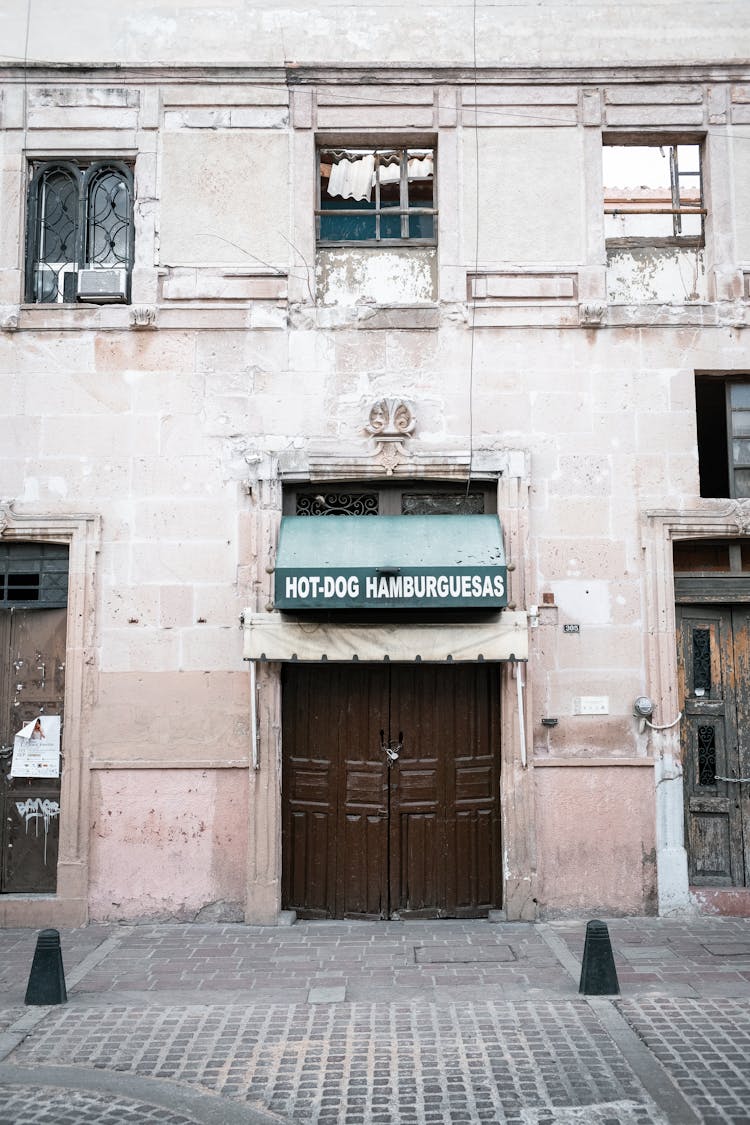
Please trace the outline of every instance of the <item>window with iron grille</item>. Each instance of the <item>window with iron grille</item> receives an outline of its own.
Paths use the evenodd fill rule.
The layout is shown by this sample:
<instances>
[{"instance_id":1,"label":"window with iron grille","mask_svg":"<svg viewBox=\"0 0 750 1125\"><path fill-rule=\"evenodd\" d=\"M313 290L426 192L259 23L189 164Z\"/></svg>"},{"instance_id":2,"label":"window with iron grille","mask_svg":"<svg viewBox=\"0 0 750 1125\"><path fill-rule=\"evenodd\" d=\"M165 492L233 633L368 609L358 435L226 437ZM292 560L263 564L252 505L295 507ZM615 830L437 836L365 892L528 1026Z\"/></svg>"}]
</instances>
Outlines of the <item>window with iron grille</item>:
<instances>
[{"instance_id":1,"label":"window with iron grille","mask_svg":"<svg viewBox=\"0 0 750 1125\"><path fill-rule=\"evenodd\" d=\"M467 490L467 486L433 481L374 486L361 484L307 485L286 490L284 496L284 513L288 515L327 516L365 515L371 516L400 515L493 514L496 510L496 484L489 482L476 482Z\"/></svg>"},{"instance_id":2,"label":"window with iron grille","mask_svg":"<svg viewBox=\"0 0 750 1125\"><path fill-rule=\"evenodd\" d=\"M60 608L67 606L68 580L68 547L55 544L22 543L0 543L0 608Z\"/></svg>"},{"instance_id":3,"label":"window with iron grille","mask_svg":"<svg viewBox=\"0 0 750 1125\"><path fill-rule=\"evenodd\" d=\"M436 236L436 204L433 148L395 146L378 148L358 147L347 148L327 147L319 149L319 183L316 216L317 238L320 244L373 244L434 243Z\"/></svg>"},{"instance_id":4,"label":"window with iron grille","mask_svg":"<svg viewBox=\"0 0 750 1125\"><path fill-rule=\"evenodd\" d=\"M119 161L80 162L65 160L32 165L28 202L26 300L31 303L73 303L79 301L98 303L129 301L133 253L133 176L131 168Z\"/></svg>"}]
</instances>

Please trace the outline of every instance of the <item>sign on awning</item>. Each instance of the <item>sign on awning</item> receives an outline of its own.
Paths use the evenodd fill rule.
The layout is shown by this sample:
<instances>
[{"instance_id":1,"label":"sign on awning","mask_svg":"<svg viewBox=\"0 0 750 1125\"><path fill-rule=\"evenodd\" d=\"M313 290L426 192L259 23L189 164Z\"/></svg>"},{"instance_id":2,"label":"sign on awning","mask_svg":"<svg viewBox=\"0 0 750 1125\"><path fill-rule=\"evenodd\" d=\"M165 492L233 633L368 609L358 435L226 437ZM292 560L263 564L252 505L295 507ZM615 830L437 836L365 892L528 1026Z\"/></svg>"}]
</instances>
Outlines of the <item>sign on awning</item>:
<instances>
[{"instance_id":1,"label":"sign on awning","mask_svg":"<svg viewBox=\"0 0 750 1125\"><path fill-rule=\"evenodd\" d=\"M275 571L275 607L281 611L354 609L369 610L466 608L499 609L507 605L507 571L500 521L495 515L452 515L444 516L367 516L321 517L293 516L282 518Z\"/></svg>"}]
</instances>

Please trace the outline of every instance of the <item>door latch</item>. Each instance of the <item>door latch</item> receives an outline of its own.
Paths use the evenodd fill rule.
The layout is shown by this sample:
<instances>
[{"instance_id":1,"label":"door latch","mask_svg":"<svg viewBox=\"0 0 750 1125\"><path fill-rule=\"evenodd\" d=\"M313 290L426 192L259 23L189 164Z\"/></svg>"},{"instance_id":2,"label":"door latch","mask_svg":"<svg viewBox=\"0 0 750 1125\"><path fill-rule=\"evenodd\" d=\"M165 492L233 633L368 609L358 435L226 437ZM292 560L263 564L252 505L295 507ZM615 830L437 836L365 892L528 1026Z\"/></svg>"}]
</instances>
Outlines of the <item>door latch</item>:
<instances>
[{"instance_id":1,"label":"door latch","mask_svg":"<svg viewBox=\"0 0 750 1125\"><path fill-rule=\"evenodd\" d=\"M390 768L398 759L403 747L403 733L399 731L399 736L398 740L394 739L385 740L385 733L383 729L380 731L381 741L381 749L385 754L387 758L387 764Z\"/></svg>"}]
</instances>

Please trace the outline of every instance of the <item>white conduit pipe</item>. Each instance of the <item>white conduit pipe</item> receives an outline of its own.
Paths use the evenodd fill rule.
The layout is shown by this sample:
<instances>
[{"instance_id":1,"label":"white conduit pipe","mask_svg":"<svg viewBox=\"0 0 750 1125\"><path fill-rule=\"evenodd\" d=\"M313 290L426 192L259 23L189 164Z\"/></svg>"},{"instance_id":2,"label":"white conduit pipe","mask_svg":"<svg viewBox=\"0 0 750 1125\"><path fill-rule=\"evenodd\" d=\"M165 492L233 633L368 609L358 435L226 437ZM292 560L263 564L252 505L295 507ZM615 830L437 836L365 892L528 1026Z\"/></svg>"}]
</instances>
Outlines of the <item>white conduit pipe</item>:
<instances>
[{"instance_id":1,"label":"white conduit pipe","mask_svg":"<svg viewBox=\"0 0 750 1125\"><path fill-rule=\"evenodd\" d=\"M661 731L669 729L677 725L683 717L683 712L680 711L675 720L669 723L659 725L651 722L647 719L645 719L645 725L652 729L652 730Z\"/></svg>"},{"instance_id":2,"label":"white conduit pipe","mask_svg":"<svg viewBox=\"0 0 750 1125\"><path fill-rule=\"evenodd\" d=\"M250 712L251 761L253 770L259 770L259 755L257 725L256 669L256 661L250 660Z\"/></svg>"},{"instance_id":3,"label":"white conduit pipe","mask_svg":"<svg viewBox=\"0 0 750 1125\"><path fill-rule=\"evenodd\" d=\"M522 666L520 662L515 662L514 669L517 686L517 698L518 720L520 747L521 763L523 768L527 768L527 756L525 736L524 708L523 693L524 684L522 674Z\"/></svg>"}]
</instances>

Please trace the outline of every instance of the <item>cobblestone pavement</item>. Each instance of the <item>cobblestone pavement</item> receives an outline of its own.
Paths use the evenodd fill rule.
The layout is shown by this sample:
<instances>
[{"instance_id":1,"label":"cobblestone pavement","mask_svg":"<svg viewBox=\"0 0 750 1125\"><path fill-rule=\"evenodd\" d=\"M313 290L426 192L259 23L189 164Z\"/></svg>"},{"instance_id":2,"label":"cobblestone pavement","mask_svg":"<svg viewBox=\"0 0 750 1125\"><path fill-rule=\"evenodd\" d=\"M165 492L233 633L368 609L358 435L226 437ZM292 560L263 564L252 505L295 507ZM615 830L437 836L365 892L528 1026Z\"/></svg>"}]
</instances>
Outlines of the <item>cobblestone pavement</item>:
<instances>
[{"instance_id":1,"label":"cobblestone pavement","mask_svg":"<svg viewBox=\"0 0 750 1125\"><path fill-rule=\"evenodd\" d=\"M37 933L0 930L0 1122L84 1125L293 1122L315 1125L431 1125L483 1121L523 1125L750 1125L750 920L697 918L689 920L627 919L608 921L622 996L581 998L577 989L586 923L492 924L486 922L304 923L275 928L228 925L95 926L61 933L69 1002L49 1008L24 1008L23 999Z\"/></svg>"}]
</instances>

